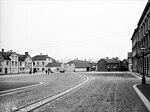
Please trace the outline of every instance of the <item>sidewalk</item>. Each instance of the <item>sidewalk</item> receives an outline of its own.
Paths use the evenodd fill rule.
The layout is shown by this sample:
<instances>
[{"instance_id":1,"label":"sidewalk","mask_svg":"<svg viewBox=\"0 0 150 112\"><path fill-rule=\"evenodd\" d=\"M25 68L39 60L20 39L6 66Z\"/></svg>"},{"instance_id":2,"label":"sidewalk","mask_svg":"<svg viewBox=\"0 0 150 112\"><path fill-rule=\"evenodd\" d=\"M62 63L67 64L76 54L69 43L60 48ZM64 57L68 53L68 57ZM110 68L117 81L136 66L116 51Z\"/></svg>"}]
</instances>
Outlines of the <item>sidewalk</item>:
<instances>
[{"instance_id":1,"label":"sidewalk","mask_svg":"<svg viewBox=\"0 0 150 112\"><path fill-rule=\"evenodd\" d=\"M146 84L145 85L141 84L137 84L133 85L133 87L136 93L137 93L141 100L144 104L149 112L150 112L150 78L148 77L146 77ZM133 74L137 76L137 78L138 76L140 80L142 77L142 75L137 73L132 72L131 74Z\"/></svg>"}]
</instances>

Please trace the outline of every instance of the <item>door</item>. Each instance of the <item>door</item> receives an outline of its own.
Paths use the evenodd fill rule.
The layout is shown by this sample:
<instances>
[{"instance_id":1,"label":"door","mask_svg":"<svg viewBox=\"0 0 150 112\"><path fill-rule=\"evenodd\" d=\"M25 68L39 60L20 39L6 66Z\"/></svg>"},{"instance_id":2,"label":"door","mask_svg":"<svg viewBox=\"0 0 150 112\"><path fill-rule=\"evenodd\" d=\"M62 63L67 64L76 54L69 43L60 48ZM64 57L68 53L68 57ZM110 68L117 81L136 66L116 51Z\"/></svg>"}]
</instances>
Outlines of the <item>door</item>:
<instances>
[{"instance_id":1,"label":"door","mask_svg":"<svg viewBox=\"0 0 150 112\"><path fill-rule=\"evenodd\" d=\"M5 74L7 74L7 68L5 68Z\"/></svg>"}]
</instances>

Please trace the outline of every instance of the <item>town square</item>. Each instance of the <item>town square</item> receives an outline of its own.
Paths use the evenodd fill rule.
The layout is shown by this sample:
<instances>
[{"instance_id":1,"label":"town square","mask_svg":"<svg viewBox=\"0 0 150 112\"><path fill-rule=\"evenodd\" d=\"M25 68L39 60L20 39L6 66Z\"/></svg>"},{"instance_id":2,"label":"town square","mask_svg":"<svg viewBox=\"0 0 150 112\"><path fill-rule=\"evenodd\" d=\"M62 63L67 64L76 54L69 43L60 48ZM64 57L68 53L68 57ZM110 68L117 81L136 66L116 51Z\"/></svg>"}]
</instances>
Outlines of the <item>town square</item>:
<instances>
[{"instance_id":1,"label":"town square","mask_svg":"<svg viewBox=\"0 0 150 112\"><path fill-rule=\"evenodd\" d=\"M0 112L150 112L150 0L133 0L129 1L123 0L92 0L70 0L55 0L57 1L49 0L19 0L0 0L0 25L1 23L0 32Z\"/></svg>"}]
</instances>

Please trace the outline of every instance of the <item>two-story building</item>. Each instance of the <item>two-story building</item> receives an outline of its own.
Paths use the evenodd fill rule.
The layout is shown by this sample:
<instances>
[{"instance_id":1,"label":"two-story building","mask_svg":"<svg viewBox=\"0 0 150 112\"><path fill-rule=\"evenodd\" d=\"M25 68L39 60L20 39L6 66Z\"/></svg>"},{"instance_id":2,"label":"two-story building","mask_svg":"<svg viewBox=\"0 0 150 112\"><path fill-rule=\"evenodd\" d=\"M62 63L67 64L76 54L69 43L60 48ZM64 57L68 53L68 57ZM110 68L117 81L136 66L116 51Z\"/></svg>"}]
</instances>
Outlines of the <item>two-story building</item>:
<instances>
[{"instance_id":1,"label":"two-story building","mask_svg":"<svg viewBox=\"0 0 150 112\"><path fill-rule=\"evenodd\" d=\"M28 70L32 68L32 60L30 56L30 54L29 56L27 52L26 51L25 55L16 54L18 53L12 51L12 50L5 52L3 48L2 51L0 53L0 74L16 74L28 72L30 71Z\"/></svg>"},{"instance_id":2,"label":"two-story building","mask_svg":"<svg viewBox=\"0 0 150 112\"><path fill-rule=\"evenodd\" d=\"M19 66L18 64L19 68L19 73L29 73L30 70L32 70L32 59L30 55L29 56L28 51L27 53L26 51L24 55L19 54Z\"/></svg>"},{"instance_id":3,"label":"two-story building","mask_svg":"<svg viewBox=\"0 0 150 112\"><path fill-rule=\"evenodd\" d=\"M37 56L32 57L33 63L33 71L35 69L40 72L44 72L46 70L46 66L48 63L52 63L57 61L47 55L42 55L42 53L39 55L35 55Z\"/></svg>"},{"instance_id":4,"label":"two-story building","mask_svg":"<svg viewBox=\"0 0 150 112\"><path fill-rule=\"evenodd\" d=\"M12 52L12 50L5 52L4 53L4 49L2 49L2 51L0 53L0 61L1 65L0 63L1 67L0 70L0 74L9 74L18 73L19 72L18 69L18 55L14 52Z\"/></svg>"},{"instance_id":5,"label":"two-story building","mask_svg":"<svg viewBox=\"0 0 150 112\"><path fill-rule=\"evenodd\" d=\"M141 16L137 25L137 28L135 29L131 39L132 41L132 57L133 67L133 71L136 72L143 73L143 69L144 67L144 72L146 75L150 75L150 0L148 0L148 1ZM144 61L143 58L142 57L141 48L145 48L144 57ZM144 62L144 65L143 63Z\"/></svg>"}]
</instances>

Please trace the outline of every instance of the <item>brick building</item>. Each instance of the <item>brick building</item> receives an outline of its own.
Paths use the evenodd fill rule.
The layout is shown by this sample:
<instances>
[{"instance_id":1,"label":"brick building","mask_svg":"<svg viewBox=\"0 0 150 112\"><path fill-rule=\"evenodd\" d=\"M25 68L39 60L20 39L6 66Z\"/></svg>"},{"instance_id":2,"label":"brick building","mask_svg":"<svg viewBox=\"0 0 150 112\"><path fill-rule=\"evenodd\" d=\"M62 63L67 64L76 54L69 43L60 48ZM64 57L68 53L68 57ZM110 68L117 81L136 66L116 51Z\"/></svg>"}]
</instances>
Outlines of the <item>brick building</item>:
<instances>
[{"instance_id":1,"label":"brick building","mask_svg":"<svg viewBox=\"0 0 150 112\"><path fill-rule=\"evenodd\" d=\"M107 59L103 58L101 59L97 62L97 70L100 71L110 71L108 70L112 71L116 71L120 70L120 61L119 60L114 58L113 59L105 58Z\"/></svg>"}]
</instances>

